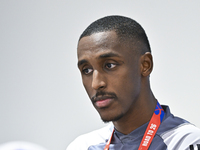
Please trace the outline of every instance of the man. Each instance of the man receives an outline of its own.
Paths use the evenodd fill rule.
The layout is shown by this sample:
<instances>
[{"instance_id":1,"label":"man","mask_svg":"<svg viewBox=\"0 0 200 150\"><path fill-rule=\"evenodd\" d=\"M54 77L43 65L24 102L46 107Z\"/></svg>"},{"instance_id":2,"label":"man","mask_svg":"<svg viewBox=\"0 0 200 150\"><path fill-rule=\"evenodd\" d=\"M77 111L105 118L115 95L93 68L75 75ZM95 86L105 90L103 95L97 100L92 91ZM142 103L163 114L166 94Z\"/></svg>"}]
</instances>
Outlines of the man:
<instances>
[{"instance_id":1,"label":"man","mask_svg":"<svg viewBox=\"0 0 200 150\"><path fill-rule=\"evenodd\" d=\"M96 21L86 28L80 37L77 50L78 56L78 67L81 73L83 84L94 106L104 122L111 122L113 123L103 128L81 136L79 137L68 146L67 150L136 150L138 149L143 150L147 149L152 150L171 150L200 149L200 130L188 122L171 114L168 106L160 106L160 105L154 96L150 88L149 77L153 67L153 61L149 42L144 30L137 22L129 18L121 16L107 16Z\"/></svg>"}]
</instances>

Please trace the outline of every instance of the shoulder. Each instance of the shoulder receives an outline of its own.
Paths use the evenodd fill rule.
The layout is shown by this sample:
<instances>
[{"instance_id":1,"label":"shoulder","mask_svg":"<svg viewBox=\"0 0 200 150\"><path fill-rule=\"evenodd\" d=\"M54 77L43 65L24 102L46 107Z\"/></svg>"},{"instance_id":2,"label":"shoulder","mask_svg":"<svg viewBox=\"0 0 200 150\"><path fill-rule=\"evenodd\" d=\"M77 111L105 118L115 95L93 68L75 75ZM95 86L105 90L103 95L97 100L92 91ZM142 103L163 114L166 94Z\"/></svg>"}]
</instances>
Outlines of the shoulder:
<instances>
[{"instance_id":1,"label":"shoulder","mask_svg":"<svg viewBox=\"0 0 200 150\"><path fill-rule=\"evenodd\" d=\"M105 142L110 136L114 127L113 124L111 124L107 125L108 126L102 128L88 133L83 135L78 136L67 148L66 150L84 150L88 149L89 146L94 145L101 143L105 143Z\"/></svg>"},{"instance_id":2,"label":"shoulder","mask_svg":"<svg viewBox=\"0 0 200 150\"><path fill-rule=\"evenodd\" d=\"M164 132L161 136L165 144L167 145L168 149L184 150L187 149L189 150L190 145L197 146L195 145L200 144L200 129L189 123L184 123L168 131Z\"/></svg>"},{"instance_id":3,"label":"shoulder","mask_svg":"<svg viewBox=\"0 0 200 150\"><path fill-rule=\"evenodd\" d=\"M160 127L158 130L158 134L166 145L168 149L185 150L189 150L190 145L193 145L195 148L197 144L200 144L200 129L195 126L187 121L181 118L173 116L170 111L168 106L162 106L165 111L165 115Z\"/></svg>"}]
</instances>

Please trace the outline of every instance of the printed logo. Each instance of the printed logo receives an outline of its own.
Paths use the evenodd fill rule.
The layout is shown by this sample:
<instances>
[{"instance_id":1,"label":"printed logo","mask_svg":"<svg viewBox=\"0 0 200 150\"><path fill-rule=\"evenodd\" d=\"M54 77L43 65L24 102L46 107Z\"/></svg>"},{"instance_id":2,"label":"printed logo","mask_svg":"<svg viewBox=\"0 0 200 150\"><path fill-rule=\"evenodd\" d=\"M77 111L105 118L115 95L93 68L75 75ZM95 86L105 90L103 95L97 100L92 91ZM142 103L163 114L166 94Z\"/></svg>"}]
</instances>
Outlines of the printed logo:
<instances>
[{"instance_id":1,"label":"printed logo","mask_svg":"<svg viewBox=\"0 0 200 150\"><path fill-rule=\"evenodd\" d=\"M154 112L156 115L160 115L160 121L161 123L164 115L164 111L158 102Z\"/></svg>"}]
</instances>

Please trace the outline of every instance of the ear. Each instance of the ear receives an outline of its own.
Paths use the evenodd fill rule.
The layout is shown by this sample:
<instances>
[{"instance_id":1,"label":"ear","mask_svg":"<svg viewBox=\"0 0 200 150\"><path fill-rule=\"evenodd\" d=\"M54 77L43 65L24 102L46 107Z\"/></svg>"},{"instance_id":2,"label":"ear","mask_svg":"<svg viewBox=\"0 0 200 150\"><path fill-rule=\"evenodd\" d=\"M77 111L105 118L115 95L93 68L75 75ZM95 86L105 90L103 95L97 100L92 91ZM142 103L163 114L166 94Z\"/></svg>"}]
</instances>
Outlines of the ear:
<instances>
[{"instance_id":1,"label":"ear","mask_svg":"<svg viewBox=\"0 0 200 150\"><path fill-rule=\"evenodd\" d=\"M153 60L152 56L150 52L146 52L145 54L141 56L141 72L142 76L145 76L143 77L149 76L151 72L153 69Z\"/></svg>"}]
</instances>

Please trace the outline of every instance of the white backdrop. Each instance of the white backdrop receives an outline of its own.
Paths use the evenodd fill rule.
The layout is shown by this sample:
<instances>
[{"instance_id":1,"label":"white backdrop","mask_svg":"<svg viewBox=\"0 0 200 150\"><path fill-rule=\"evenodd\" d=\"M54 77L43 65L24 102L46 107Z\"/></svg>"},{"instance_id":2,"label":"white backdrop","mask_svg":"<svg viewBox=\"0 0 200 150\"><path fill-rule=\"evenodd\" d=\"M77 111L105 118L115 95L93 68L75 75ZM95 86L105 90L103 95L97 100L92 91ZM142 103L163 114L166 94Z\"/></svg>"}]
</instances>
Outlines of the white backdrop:
<instances>
[{"instance_id":1,"label":"white backdrop","mask_svg":"<svg viewBox=\"0 0 200 150\"><path fill-rule=\"evenodd\" d=\"M200 1L196 0L190 1L182 0L170 1L142 0L144 1L128 0L101 0L97 1L91 0L76 0L72 1L62 0L0 0L0 124L0 144L11 141L19 140L32 142L43 146L50 150L64 150L71 141L79 135L104 126L97 113L90 102L82 85L80 75L77 67L76 48L78 39L83 30L92 22L97 19L109 15L124 15L132 18L139 22L144 28L149 38L154 58L154 68L151 78L152 89L157 99L163 104L170 105L172 112L176 115L185 118L200 127L199 113L200 97L199 63L200 37L200 23L199 19L200 11Z\"/></svg>"}]
</instances>

